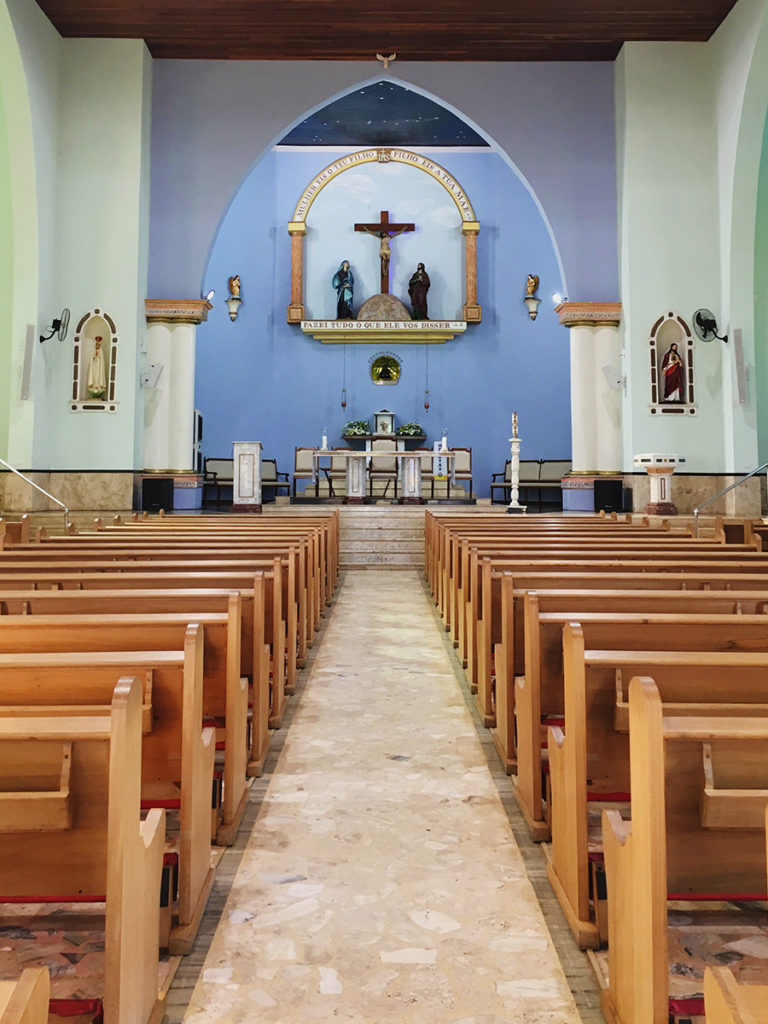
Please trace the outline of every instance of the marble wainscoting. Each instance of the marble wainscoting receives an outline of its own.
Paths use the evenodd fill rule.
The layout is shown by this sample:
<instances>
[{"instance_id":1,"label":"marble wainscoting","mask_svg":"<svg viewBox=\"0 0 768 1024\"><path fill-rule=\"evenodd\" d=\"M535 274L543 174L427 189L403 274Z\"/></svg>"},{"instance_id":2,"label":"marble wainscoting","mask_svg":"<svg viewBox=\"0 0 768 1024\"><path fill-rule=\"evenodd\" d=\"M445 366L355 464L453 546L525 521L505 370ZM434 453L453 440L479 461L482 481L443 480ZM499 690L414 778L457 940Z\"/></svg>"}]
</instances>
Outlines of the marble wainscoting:
<instances>
[{"instance_id":1,"label":"marble wainscoting","mask_svg":"<svg viewBox=\"0 0 768 1024\"><path fill-rule=\"evenodd\" d=\"M133 471L114 472L38 471L24 471L26 476L59 500L71 510L117 510L133 508L136 476ZM0 508L6 512L20 513L58 510L58 506L13 473L3 471L0 475Z\"/></svg>"},{"instance_id":2,"label":"marble wainscoting","mask_svg":"<svg viewBox=\"0 0 768 1024\"><path fill-rule=\"evenodd\" d=\"M347 1021L359 1024L577 1024L580 1018L497 791L422 581L415 570L383 571L345 572L320 648L314 653L309 675L184 1019L188 1024L217 1024L247 1020L288 1024Z\"/></svg>"},{"instance_id":3,"label":"marble wainscoting","mask_svg":"<svg viewBox=\"0 0 768 1024\"><path fill-rule=\"evenodd\" d=\"M674 473L671 480L671 499L681 515L691 515L697 506L740 479L742 475L710 475L680 474ZM766 492L765 474L750 479L716 502L706 507L706 514L751 517L761 516L761 509L766 507ZM624 479L624 488L631 488L633 497L632 506L634 512L642 513L650 500L650 485L648 474L627 474Z\"/></svg>"}]
</instances>

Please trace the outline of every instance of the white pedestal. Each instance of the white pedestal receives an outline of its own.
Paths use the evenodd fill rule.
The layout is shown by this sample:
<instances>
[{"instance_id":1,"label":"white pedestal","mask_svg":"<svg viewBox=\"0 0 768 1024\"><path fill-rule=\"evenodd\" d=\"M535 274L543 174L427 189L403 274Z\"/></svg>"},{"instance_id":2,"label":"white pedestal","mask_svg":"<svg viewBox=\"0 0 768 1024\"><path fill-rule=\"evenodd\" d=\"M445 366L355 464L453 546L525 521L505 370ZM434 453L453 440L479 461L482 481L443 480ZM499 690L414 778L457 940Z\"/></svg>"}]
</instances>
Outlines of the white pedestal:
<instances>
[{"instance_id":1,"label":"white pedestal","mask_svg":"<svg viewBox=\"0 0 768 1024\"><path fill-rule=\"evenodd\" d=\"M261 442L233 442L234 469L233 498L233 512L262 512L261 477L261 460L262 446Z\"/></svg>"},{"instance_id":2,"label":"white pedestal","mask_svg":"<svg viewBox=\"0 0 768 1024\"><path fill-rule=\"evenodd\" d=\"M400 503L407 504L422 504L421 489L422 484L421 465L421 453L411 455L411 457L399 457L400 467L400 488L401 492Z\"/></svg>"},{"instance_id":3,"label":"white pedestal","mask_svg":"<svg viewBox=\"0 0 768 1024\"><path fill-rule=\"evenodd\" d=\"M510 487L510 492L511 500L506 510L507 514L526 514L527 510L527 506L520 505L518 501L519 491L519 458L521 443L521 439L516 437L508 439L511 446Z\"/></svg>"},{"instance_id":4,"label":"white pedestal","mask_svg":"<svg viewBox=\"0 0 768 1024\"><path fill-rule=\"evenodd\" d=\"M650 501L645 509L646 514L667 515L676 515L678 510L671 500L671 480L676 467L686 461L684 457L668 454L646 453L633 456L634 465L640 468L645 468L649 476L650 490Z\"/></svg>"},{"instance_id":5,"label":"white pedestal","mask_svg":"<svg viewBox=\"0 0 768 1024\"><path fill-rule=\"evenodd\" d=\"M366 458L361 455L346 458L346 494L345 503L359 504L365 502L366 474Z\"/></svg>"}]
</instances>

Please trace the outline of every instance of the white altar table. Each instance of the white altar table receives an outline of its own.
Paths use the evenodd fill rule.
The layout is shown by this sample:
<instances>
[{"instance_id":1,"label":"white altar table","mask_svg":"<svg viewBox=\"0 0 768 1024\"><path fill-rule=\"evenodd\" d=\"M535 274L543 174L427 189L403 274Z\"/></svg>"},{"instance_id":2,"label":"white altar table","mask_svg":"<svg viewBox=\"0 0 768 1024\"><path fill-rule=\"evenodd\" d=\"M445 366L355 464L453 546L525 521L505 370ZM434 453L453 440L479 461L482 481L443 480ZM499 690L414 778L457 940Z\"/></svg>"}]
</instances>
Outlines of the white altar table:
<instances>
[{"instance_id":1,"label":"white altar table","mask_svg":"<svg viewBox=\"0 0 768 1024\"><path fill-rule=\"evenodd\" d=\"M366 498L366 471L367 461L373 457L397 459L398 465L398 476L401 495L399 501L406 504L418 504L422 502L421 491L422 478L421 463L422 458L439 455L449 463L452 482L455 453L450 450L433 453L422 451L373 452L369 450L338 450L318 448L312 450L313 468L312 482L316 484L321 467L321 460L326 459L344 457L346 461L346 503L363 503Z\"/></svg>"}]
</instances>

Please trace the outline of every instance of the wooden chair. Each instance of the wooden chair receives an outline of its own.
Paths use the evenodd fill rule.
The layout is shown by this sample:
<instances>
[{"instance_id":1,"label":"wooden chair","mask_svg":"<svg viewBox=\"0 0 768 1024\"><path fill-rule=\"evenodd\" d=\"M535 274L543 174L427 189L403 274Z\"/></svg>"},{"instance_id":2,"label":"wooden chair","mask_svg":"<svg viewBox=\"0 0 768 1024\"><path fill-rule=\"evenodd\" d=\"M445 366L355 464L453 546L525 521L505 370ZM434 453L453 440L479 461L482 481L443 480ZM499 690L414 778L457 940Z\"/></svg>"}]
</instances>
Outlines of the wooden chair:
<instances>
[{"instance_id":1,"label":"wooden chair","mask_svg":"<svg viewBox=\"0 0 768 1024\"><path fill-rule=\"evenodd\" d=\"M453 482L468 483L468 489L467 497L471 499L472 493L472 448L453 448L454 456L453 465L449 467L449 472L445 480L445 496L448 500L451 496L451 487ZM432 482L431 496L435 498L435 483L434 478Z\"/></svg>"},{"instance_id":2,"label":"wooden chair","mask_svg":"<svg viewBox=\"0 0 768 1024\"><path fill-rule=\"evenodd\" d=\"M290 495L289 473L278 471L275 458L265 458L261 462L262 501L273 502L281 490Z\"/></svg>"},{"instance_id":3,"label":"wooden chair","mask_svg":"<svg viewBox=\"0 0 768 1024\"><path fill-rule=\"evenodd\" d=\"M429 493L430 497L434 497L434 452L430 449L414 449L421 453L421 467L422 495L428 485Z\"/></svg>"},{"instance_id":4,"label":"wooden chair","mask_svg":"<svg viewBox=\"0 0 768 1024\"><path fill-rule=\"evenodd\" d=\"M520 460L519 467L519 485L521 503L526 503L529 499L527 492L532 489L538 488L540 478L541 464L540 460ZM511 499L511 460L507 459L503 473L492 473L491 492L491 502L508 504ZM501 498L494 497L495 492L500 492ZM541 499L537 491L537 499Z\"/></svg>"},{"instance_id":5,"label":"wooden chair","mask_svg":"<svg viewBox=\"0 0 768 1024\"><path fill-rule=\"evenodd\" d=\"M292 490L293 498L297 498L297 485L300 480L314 482L314 495L316 499L319 495L319 479L315 474L313 461L312 448L307 446L295 447L295 455ZM307 494L309 487L305 487L303 494Z\"/></svg>"},{"instance_id":6,"label":"wooden chair","mask_svg":"<svg viewBox=\"0 0 768 1024\"><path fill-rule=\"evenodd\" d=\"M232 488L234 481L234 460L223 458L205 458L204 462L203 483L203 506L209 506L214 503L217 509L222 505L222 488ZM209 497L210 492L214 492L215 498Z\"/></svg>"},{"instance_id":7,"label":"wooden chair","mask_svg":"<svg viewBox=\"0 0 768 1024\"><path fill-rule=\"evenodd\" d=\"M397 452L397 440L388 438L374 438L371 442L371 456L368 466L369 490L369 496L373 496L374 482L386 482L382 496L386 497L390 483L394 483L394 497L397 498L398 486L398 467L397 460L392 453ZM391 453L386 456L378 453Z\"/></svg>"},{"instance_id":8,"label":"wooden chair","mask_svg":"<svg viewBox=\"0 0 768 1024\"><path fill-rule=\"evenodd\" d=\"M341 481L346 489L347 459L343 453L352 450L347 447L333 448L330 458L330 466L322 467L321 469L328 483L329 496L333 497L337 493L335 485Z\"/></svg>"}]
</instances>

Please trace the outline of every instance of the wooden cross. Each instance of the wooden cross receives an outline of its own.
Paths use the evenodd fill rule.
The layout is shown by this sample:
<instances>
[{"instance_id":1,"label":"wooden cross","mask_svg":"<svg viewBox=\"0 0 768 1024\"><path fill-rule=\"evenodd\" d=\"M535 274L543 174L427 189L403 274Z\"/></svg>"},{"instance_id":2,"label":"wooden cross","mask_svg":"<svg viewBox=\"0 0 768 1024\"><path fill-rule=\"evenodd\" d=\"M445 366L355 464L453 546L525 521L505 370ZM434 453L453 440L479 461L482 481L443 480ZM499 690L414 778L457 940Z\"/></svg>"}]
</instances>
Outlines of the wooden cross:
<instances>
[{"instance_id":1,"label":"wooden cross","mask_svg":"<svg viewBox=\"0 0 768 1024\"><path fill-rule=\"evenodd\" d=\"M381 289L381 294L389 294L389 275L390 249L389 242L390 238L401 233L415 231L415 223L406 223L402 224L390 223L388 211L380 211L380 223L358 223L354 225L354 230L368 233L380 237Z\"/></svg>"}]
</instances>

